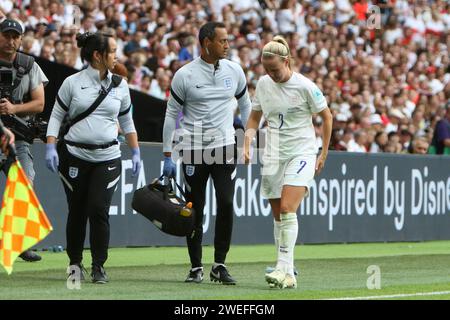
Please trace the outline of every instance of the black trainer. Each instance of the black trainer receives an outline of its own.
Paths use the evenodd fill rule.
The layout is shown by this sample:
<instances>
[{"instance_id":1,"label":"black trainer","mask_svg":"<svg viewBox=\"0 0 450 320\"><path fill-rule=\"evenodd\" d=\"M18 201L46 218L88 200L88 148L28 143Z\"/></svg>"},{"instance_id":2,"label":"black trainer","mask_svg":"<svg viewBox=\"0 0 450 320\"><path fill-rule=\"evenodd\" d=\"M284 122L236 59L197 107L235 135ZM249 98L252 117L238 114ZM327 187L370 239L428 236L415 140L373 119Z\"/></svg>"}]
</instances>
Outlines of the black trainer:
<instances>
[{"instance_id":1,"label":"black trainer","mask_svg":"<svg viewBox=\"0 0 450 320\"><path fill-rule=\"evenodd\" d=\"M190 270L188 275L185 281L187 283L201 283L203 280L203 268L201 267L197 267L199 268L194 268Z\"/></svg>"},{"instance_id":2,"label":"black trainer","mask_svg":"<svg viewBox=\"0 0 450 320\"><path fill-rule=\"evenodd\" d=\"M75 277L79 277L79 279L80 281L84 281L88 272L87 271L83 265L84 264L78 263L77 264L69 265L69 267L67 269L68 278Z\"/></svg>"},{"instance_id":3,"label":"black trainer","mask_svg":"<svg viewBox=\"0 0 450 320\"><path fill-rule=\"evenodd\" d=\"M38 254L31 250L27 250L25 251L18 256L24 260L24 261L31 262L36 262L41 260L42 258Z\"/></svg>"},{"instance_id":4,"label":"black trainer","mask_svg":"<svg viewBox=\"0 0 450 320\"><path fill-rule=\"evenodd\" d=\"M237 283L236 282L229 273L225 265L221 264L214 267L213 265L211 272L210 273L210 280L212 281L221 283L225 285L234 285Z\"/></svg>"},{"instance_id":5,"label":"black trainer","mask_svg":"<svg viewBox=\"0 0 450 320\"><path fill-rule=\"evenodd\" d=\"M103 267L101 266L96 265L92 265L92 270L91 274L92 282L95 283L100 284L104 284L108 282L109 281L106 273Z\"/></svg>"}]
</instances>

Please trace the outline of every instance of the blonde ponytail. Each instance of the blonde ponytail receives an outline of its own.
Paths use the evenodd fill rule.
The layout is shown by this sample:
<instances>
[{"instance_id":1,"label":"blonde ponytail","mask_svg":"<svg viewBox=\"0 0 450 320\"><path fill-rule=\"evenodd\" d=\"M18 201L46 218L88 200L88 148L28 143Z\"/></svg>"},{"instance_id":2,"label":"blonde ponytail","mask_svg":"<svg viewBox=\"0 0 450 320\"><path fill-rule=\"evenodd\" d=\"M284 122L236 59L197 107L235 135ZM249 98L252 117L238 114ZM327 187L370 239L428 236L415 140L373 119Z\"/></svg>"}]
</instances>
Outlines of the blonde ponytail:
<instances>
[{"instance_id":1,"label":"blonde ponytail","mask_svg":"<svg viewBox=\"0 0 450 320\"><path fill-rule=\"evenodd\" d=\"M281 36L275 36L272 41L271 41L264 46L262 52L262 57L264 58L266 57L277 56L283 59L290 59L290 51L289 46L286 40Z\"/></svg>"}]
</instances>

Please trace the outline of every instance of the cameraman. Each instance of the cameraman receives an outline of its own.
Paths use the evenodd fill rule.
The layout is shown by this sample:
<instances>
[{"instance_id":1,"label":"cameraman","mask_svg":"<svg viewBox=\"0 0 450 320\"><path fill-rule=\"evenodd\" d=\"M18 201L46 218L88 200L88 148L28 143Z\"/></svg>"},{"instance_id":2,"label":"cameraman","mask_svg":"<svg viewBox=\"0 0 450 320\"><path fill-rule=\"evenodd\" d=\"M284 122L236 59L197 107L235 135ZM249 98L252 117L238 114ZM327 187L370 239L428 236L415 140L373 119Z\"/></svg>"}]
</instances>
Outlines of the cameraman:
<instances>
[{"instance_id":1,"label":"cameraman","mask_svg":"<svg viewBox=\"0 0 450 320\"><path fill-rule=\"evenodd\" d=\"M16 115L24 120L30 120L33 115L43 112L44 107L44 87L49 81L38 65L32 58L21 53L17 52L21 45L23 30L22 26L17 20L7 19L0 23L0 60L12 64L12 81L16 86L13 90L10 98L1 97L0 102L0 115ZM30 150L30 144L16 137L15 145L17 157L21 164L30 182L33 183L35 172L33 166L33 159ZM20 255L23 260L32 262L41 260L41 257L29 249ZM20 82L14 81L20 78Z\"/></svg>"}]
</instances>

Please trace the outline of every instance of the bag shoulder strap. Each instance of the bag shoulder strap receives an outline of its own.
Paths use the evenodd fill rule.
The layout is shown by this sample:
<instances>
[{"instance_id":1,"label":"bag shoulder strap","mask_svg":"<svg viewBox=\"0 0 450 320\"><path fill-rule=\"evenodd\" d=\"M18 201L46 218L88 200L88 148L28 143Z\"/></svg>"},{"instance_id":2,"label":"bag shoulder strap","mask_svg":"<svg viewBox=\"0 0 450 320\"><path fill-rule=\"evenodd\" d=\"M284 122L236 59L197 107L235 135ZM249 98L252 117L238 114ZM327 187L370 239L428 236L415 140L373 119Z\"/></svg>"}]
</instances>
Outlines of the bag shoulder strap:
<instances>
[{"instance_id":1,"label":"bag shoulder strap","mask_svg":"<svg viewBox=\"0 0 450 320\"><path fill-rule=\"evenodd\" d=\"M17 88L19 85L24 75L28 74L31 70L35 61L34 57L24 54L20 52L16 52L16 57L13 63L14 66L17 71L16 75L16 79L14 81L13 86L13 90Z\"/></svg>"},{"instance_id":2,"label":"bag shoulder strap","mask_svg":"<svg viewBox=\"0 0 450 320\"><path fill-rule=\"evenodd\" d=\"M114 86L114 87L118 87L120 84L122 80L122 77L116 74L113 74L112 77L112 82Z\"/></svg>"},{"instance_id":3,"label":"bag shoulder strap","mask_svg":"<svg viewBox=\"0 0 450 320\"><path fill-rule=\"evenodd\" d=\"M30 72L35 61L34 57L28 55L21 52L16 52L16 57L13 63L15 68L24 75Z\"/></svg>"},{"instance_id":4,"label":"bag shoulder strap","mask_svg":"<svg viewBox=\"0 0 450 320\"><path fill-rule=\"evenodd\" d=\"M73 119L69 121L67 129L74 125L76 123L82 120L91 114L101 103L106 97L112 89L120 85L122 79L120 76L113 74L112 79L110 86L105 90L103 87L100 93L100 94L90 107L88 109L74 117Z\"/></svg>"}]
</instances>

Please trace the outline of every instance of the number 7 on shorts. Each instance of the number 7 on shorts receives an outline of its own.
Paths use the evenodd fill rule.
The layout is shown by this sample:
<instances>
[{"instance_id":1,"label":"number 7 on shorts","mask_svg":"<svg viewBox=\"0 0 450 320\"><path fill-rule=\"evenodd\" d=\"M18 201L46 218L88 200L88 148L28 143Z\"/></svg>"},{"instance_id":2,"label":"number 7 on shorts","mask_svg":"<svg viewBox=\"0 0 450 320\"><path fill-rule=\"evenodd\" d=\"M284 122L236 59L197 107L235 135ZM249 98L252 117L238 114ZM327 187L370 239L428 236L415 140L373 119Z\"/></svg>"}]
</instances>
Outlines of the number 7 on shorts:
<instances>
[{"instance_id":1,"label":"number 7 on shorts","mask_svg":"<svg viewBox=\"0 0 450 320\"><path fill-rule=\"evenodd\" d=\"M298 175L302 169L306 166L306 161L302 160L300 162L300 167L298 171L297 172Z\"/></svg>"}]
</instances>

